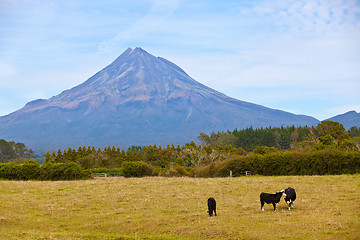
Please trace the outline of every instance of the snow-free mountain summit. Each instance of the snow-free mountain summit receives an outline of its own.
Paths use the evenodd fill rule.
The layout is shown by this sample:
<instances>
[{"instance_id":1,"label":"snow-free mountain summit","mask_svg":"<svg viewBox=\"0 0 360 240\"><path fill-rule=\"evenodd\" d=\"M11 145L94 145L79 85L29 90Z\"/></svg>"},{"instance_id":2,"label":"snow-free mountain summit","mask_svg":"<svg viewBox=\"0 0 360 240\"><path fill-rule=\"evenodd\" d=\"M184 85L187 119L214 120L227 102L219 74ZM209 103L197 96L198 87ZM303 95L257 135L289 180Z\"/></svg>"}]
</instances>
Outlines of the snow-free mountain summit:
<instances>
[{"instance_id":1,"label":"snow-free mountain summit","mask_svg":"<svg viewBox=\"0 0 360 240\"><path fill-rule=\"evenodd\" d=\"M243 128L251 126L260 127L295 125L315 125L320 121L309 116L297 115L286 112L265 107L231 98L196 81L175 64L163 58L154 56L140 48L129 48L116 59L116 60L83 83L52 98L35 100L26 104L22 109L0 118L0 138L8 140L23 142L32 149L44 151L70 147L87 146L116 146L127 147L132 145L167 144L181 144L195 140L201 132L223 131Z\"/></svg>"}]
</instances>

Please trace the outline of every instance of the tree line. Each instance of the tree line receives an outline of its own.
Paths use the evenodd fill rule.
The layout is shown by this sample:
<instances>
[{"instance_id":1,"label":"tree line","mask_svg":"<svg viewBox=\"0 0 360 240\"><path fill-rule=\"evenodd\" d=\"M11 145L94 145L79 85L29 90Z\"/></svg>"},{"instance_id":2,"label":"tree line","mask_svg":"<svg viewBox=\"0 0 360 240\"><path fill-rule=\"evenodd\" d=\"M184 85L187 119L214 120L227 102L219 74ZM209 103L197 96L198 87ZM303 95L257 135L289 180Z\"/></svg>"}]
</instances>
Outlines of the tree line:
<instances>
[{"instance_id":1,"label":"tree line","mask_svg":"<svg viewBox=\"0 0 360 240\"><path fill-rule=\"evenodd\" d=\"M20 162L24 160L25 159L29 159L33 158L33 152L32 150L27 148L24 143L20 143L20 142L16 143L13 141L8 142L3 139L0 139L0 163L13 162Z\"/></svg>"},{"instance_id":2,"label":"tree line","mask_svg":"<svg viewBox=\"0 0 360 240\"><path fill-rule=\"evenodd\" d=\"M202 145L209 145L213 146L217 144L230 145L234 147L240 147L248 152L253 151L256 147L261 146L274 147L283 150L292 148L295 143L302 142L307 138L315 139L321 136L326 136L328 132L333 135L336 131L355 139L360 137L360 128L356 127L357 126L352 127L347 131L343 128L342 124L332 121L324 121L316 127L312 126L299 127L291 126L276 128L263 128L255 129L251 127L241 130L236 129L232 131L222 132L214 132L209 135L205 133L201 133L199 137L198 137ZM332 136L336 138L338 136Z\"/></svg>"},{"instance_id":3,"label":"tree line","mask_svg":"<svg viewBox=\"0 0 360 240\"><path fill-rule=\"evenodd\" d=\"M69 148L66 150L59 150L55 152L45 154L45 163L63 163L74 162L87 169L108 169L117 169L122 167L124 163L133 162L145 162L153 167L158 172L165 172L177 165L189 170L199 165L205 165L217 161L222 161L232 155L239 155L246 154L246 151L241 148L235 148L229 145L217 144L213 147L209 145L199 145L192 141L182 146L167 145L164 149L161 145L137 146L133 146L127 149L128 150L108 146L103 149L88 146L88 147L83 146L76 149Z\"/></svg>"},{"instance_id":4,"label":"tree line","mask_svg":"<svg viewBox=\"0 0 360 240\"><path fill-rule=\"evenodd\" d=\"M57 166L57 169L66 168L67 164L73 168L77 167L82 171L81 178L87 177L89 172L96 173L105 173L130 177L136 177L154 175L159 176L199 176L204 177L227 176L231 170L235 176L240 175L245 171L250 171L254 174L267 175L287 175L356 173L360 172L360 128L354 127L346 131L342 125L337 122L329 121L323 121L315 127L289 127L257 129L250 128L225 132L212 133L208 135L202 132L198 138L201 144L197 144L193 141L182 146L167 145L164 149L161 145L133 146L126 150L113 146L109 146L102 149L88 146L82 146L77 149L69 148L65 150L58 150L44 155L44 163L40 166L39 174L42 173L42 179L56 179L57 174L65 174L55 169L49 178L45 173L40 171L43 166L49 169L53 166ZM4 164L0 168L0 178L8 178L3 173L8 165ZM21 167L28 167L24 163Z\"/></svg>"}]
</instances>

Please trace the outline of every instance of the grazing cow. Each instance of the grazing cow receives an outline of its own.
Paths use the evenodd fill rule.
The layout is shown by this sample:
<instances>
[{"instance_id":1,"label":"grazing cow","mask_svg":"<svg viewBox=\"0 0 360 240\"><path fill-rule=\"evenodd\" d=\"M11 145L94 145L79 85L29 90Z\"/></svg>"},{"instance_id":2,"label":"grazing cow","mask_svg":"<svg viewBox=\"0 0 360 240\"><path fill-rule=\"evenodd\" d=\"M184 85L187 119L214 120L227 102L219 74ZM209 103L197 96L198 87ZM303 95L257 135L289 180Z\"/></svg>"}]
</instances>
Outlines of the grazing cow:
<instances>
[{"instance_id":1,"label":"grazing cow","mask_svg":"<svg viewBox=\"0 0 360 240\"><path fill-rule=\"evenodd\" d=\"M260 195L261 209L263 211L264 211L264 207L263 209L264 203L270 204L271 203L272 203L274 208L274 211L276 211L276 204L280 202L281 197L287 197L283 189L282 191L278 192L275 194L271 194L262 192Z\"/></svg>"},{"instance_id":2,"label":"grazing cow","mask_svg":"<svg viewBox=\"0 0 360 240\"><path fill-rule=\"evenodd\" d=\"M214 211L215 215L216 216L217 216L216 211L216 202L214 198L210 197L208 200L208 212L210 216L210 218L213 214Z\"/></svg>"},{"instance_id":3,"label":"grazing cow","mask_svg":"<svg viewBox=\"0 0 360 240\"><path fill-rule=\"evenodd\" d=\"M296 198L296 193L294 189L290 187L286 189L285 190L286 197L284 198L286 203L288 204L289 210L290 212L290 210L293 206L292 205Z\"/></svg>"}]
</instances>

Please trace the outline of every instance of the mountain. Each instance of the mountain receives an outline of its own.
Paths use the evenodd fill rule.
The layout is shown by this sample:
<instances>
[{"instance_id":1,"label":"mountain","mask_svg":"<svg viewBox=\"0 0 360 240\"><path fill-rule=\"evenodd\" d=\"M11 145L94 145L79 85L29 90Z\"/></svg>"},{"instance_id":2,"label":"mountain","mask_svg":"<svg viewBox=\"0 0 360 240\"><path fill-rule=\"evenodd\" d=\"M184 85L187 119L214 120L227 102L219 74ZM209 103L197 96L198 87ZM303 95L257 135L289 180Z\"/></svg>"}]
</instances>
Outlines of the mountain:
<instances>
[{"instance_id":1,"label":"mountain","mask_svg":"<svg viewBox=\"0 0 360 240\"><path fill-rule=\"evenodd\" d=\"M355 111L350 111L343 114L338 115L328 119L327 120L339 122L339 123L343 124L343 125L345 129L349 129L354 126L360 127L360 113L358 113Z\"/></svg>"},{"instance_id":2,"label":"mountain","mask_svg":"<svg viewBox=\"0 0 360 240\"><path fill-rule=\"evenodd\" d=\"M173 63L163 58L154 56L139 48L133 49L129 48L116 59L116 60L83 83L54 97L47 99L40 99L27 103L22 109L0 118L0 138L22 142L34 150L46 151L61 148L95 145L101 147L110 145L125 147L133 145L165 144L183 144L197 139L201 132L207 133L245 128L250 126L259 127L297 125L316 125L319 121L312 117L294 114L242 101L229 97L194 80L179 67Z\"/></svg>"}]
</instances>

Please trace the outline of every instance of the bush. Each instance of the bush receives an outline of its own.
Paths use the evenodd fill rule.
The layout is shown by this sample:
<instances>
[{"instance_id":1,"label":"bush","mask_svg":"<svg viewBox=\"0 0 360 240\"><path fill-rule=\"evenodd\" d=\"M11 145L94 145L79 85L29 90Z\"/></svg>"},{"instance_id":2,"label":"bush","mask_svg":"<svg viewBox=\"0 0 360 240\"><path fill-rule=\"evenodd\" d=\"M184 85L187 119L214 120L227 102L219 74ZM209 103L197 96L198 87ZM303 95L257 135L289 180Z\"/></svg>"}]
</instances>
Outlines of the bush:
<instances>
[{"instance_id":1,"label":"bush","mask_svg":"<svg viewBox=\"0 0 360 240\"><path fill-rule=\"evenodd\" d=\"M216 174L214 175L209 173L209 167L207 166L196 170L198 176L210 177L214 176L223 177L229 176L230 169L234 176L241 176L244 171L249 171L253 174L265 175L269 176L274 175L314 175L337 174L349 174L360 173L360 151L342 151L338 149L324 149L322 150L306 152L293 151L275 152L262 155L258 154L254 154L246 156L240 156L224 161L216 166Z\"/></svg>"},{"instance_id":2,"label":"bush","mask_svg":"<svg viewBox=\"0 0 360 240\"><path fill-rule=\"evenodd\" d=\"M257 155L253 154L255 155L250 155L246 157L242 156L238 157L235 157L220 163L216 168L215 171L216 171L214 175L213 176L227 177L230 173L231 170L232 172L232 176L236 177L244 175L245 171L250 171L253 175L255 170L253 165L257 165L260 169L262 166L263 161L259 161L259 157L260 158L262 159L262 155Z\"/></svg>"},{"instance_id":3,"label":"bush","mask_svg":"<svg viewBox=\"0 0 360 240\"><path fill-rule=\"evenodd\" d=\"M213 177L218 176L217 171L216 165L219 163L212 163L205 166L201 166L194 168L192 175L196 177L202 177L206 178L209 177ZM225 173L224 175L220 175L222 176L226 176L226 175ZM229 172L227 175L227 176L229 176Z\"/></svg>"},{"instance_id":4,"label":"bush","mask_svg":"<svg viewBox=\"0 0 360 240\"><path fill-rule=\"evenodd\" d=\"M30 160L24 163L25 164L20 165L21 170L20 171L20 179L23 180L35 180L39 179L40 167L41 169L39 162L32 160Z\"/></svg>"},{"instance_id":5,"label":"bush","mask_svg":"<svg viewBox=\"0 0 360 240\"><path fill-rule=\"evenodd\" d=\"M83 170L80 166L75 163L65 163L45 164L41 166L38 162L33 160L29 160L23 164L17 164L12 162L0 165L0 178L4 179L13 180L67 180L86 179L91 177L91 172L87 170Z\"/></svg>"},{"instance_id":6,"label":"bush","mask_svg":"<svg viewBox=\"0 0 360 240\"><path fill-rule=\"evenodd\" d=\"M40 176L41 180L70 180L83 179L87 179L91 177L91 171L87 170L85 170L78 165L77 163L71 162L69 163L63 163L45 164L41 167L40 172Z\"/></svg>"},{"instance_id":7,"label":"bush","mask_svg":"<svg viewBox=\"0 0 360 240\"><path fill-rule=\"evenodd\" d=\"M254 150L253 152L257 154L259 154L263 155L275 152L279 152L279 149L278 149L274 147L261 146L257 146Z\"/></svg>"},{"instance_id":8,"label":"bush","mask_svg":"<svg viewBox=\"0 0 360 240\"><path fill-rule=\"evenodd\" d=\"M150 176L154 175L155 168L150 165L142 161L134 161L132 162L123 162L122 166L123 172L124 177L139 177Z\"/></svg>"},{"instance_id":9,"label":"bush","mask_svg":"<svg viewBox=\"0 0 360 240\"><path fill-rule=\"evenodd\" d=\"M1 164L0 169L0 178L4 179L13 180L21 180L21 169L20 165L10 162L11 163Z\"/></svg>"},{"instance_id":10,"label":"bush","mask_svg":"<svg viewBox=\"0 0 360 240\"><path fill-rule=\"evenodd\" d=\"M173 177L189 176L190 175L188 171L186 170L184 166L178 165L174 166L176 167L170 169L168 172L168 176Z\"/></svg>"}]
</instances>

